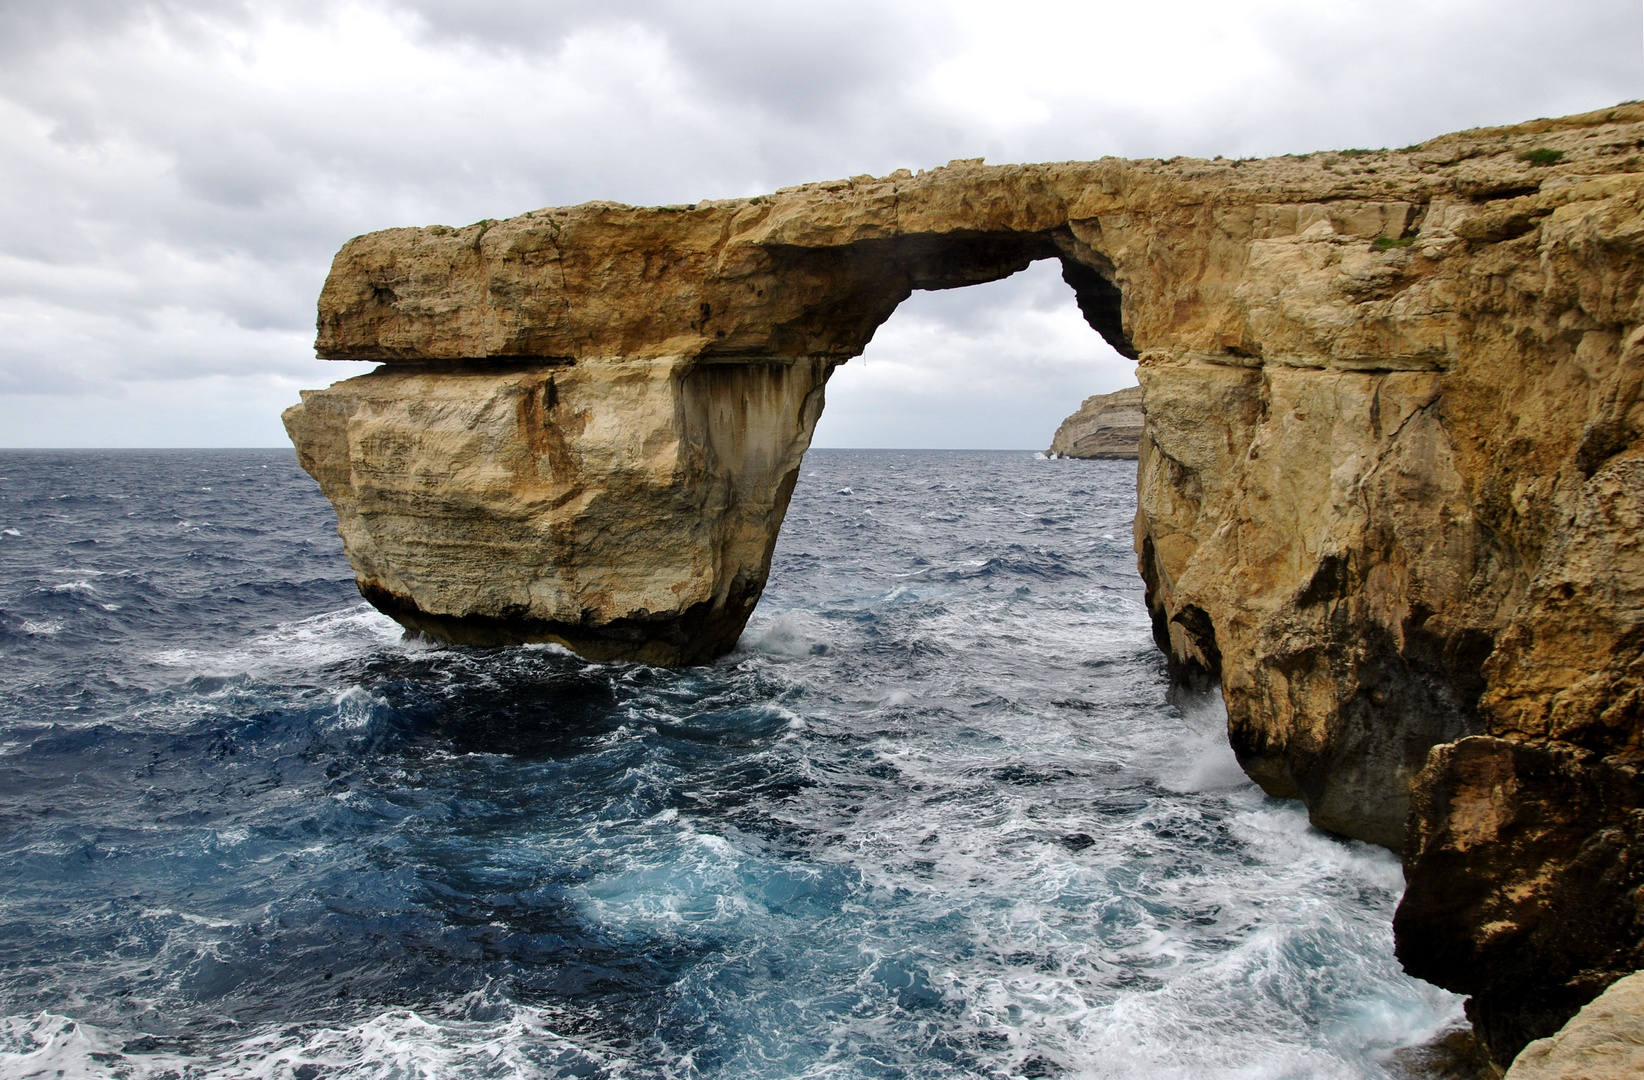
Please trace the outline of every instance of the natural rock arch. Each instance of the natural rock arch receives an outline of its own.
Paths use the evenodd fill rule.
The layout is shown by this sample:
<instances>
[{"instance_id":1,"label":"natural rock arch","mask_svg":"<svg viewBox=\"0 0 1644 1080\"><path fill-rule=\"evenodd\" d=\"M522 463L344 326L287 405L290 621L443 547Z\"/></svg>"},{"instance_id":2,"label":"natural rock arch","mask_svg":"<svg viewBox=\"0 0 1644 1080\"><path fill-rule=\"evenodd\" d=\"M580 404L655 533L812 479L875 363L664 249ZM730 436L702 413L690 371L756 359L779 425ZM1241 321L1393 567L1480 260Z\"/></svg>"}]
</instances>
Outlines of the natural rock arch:
<instances>
[{"instance_id":1,"label":"natural rock arch","mask_svg":"<svg viewBox=\"0 0 1644 1080\"><path fill-rule=\"evenodd\" d=\"M387 230L345 244L320 297L319 354L385 363L377 372L309 393L285 417L301 461L331 500L363 594L408 626L473 644L555 639L593 658L695 663L729 650L763 588L773 544L833 366L852 358L910 291L992 281L1041 258L1059 258L1089 323L1139 364L1147 422L1140 460L1137 547L1156 635L1178 677L1219 683L1240 762L1270 793L1303 798L1318 825L1407 851L1409 888L1398 925L1412 971L1470 992L1498 1053L1510 1051L1644 956L1627 914L1644 847L1626 791L1643 725L1639 644L1644 634L1644 226L1644 186L1626 163L1644 141L1644 106L1448 136L1399 152L1348 152L1256 161L1123 161L987 167L978 162L790 188L771 196L646 209L597 202L466 227ZM1521 801L1487 822L1475 812L1505 791ZM1531 813L1538 792L1564 816ZM1535 925L1528 939L1499 928Z\"/></svg>"},{"instance_id":2,"label":"natural rock arch","mask_svg":"<svg viewBox=\"0 0 1644 1080\"><path fill-rule=\"evenodd\" d=\"M332 358L386 360L384 370L306 398L287 418L294 438L338 507L342 531L364 595L409 626L464 643L557 640L590 657L686 663L709 659L732 648L764 585L772 546L833 367L862 352L875 331L914 290L953 288L1001 279L1040 259L1058 259L1087 320L1122 353L1133 358L1111 262L1082 241L1055 206L998 204L991 212L936 213L922 230L900 225L905 200L908 187L942 192L946 176L999 172L966 165L916 178L817 186L763 200L644 210L598 204L456 229L397 230L352 241L339 255L321 301L319 351ZM838 220L824 237L817 224L831 206ZM348 481L325 461L340 463L347 443Z\"/></svg>"},{"instance_id":3,"label":"natural rock arch","mask_svg":"<svg viewBox=\"0 0 1644 1080\"><path fill-rule=\"evenodd\" d=\"M466 227L393 230L351 240L338 255L320 301L318 352L331 358L385 360L382 370L306 397L286 419L305 462L338 508L341 532L365 596L408 626L463 643L557 640L588 656L688 664L729 651L763 589L773 545L833 367L858 353L912 290L950 288L999 279L1041 258L1057 258L1087 320L1122 353L1140 358L1147 395L1213 413L1184 428L1162 415L1142 459L1142 491L1161 494L1139 533L1157 635L1180 676L1223 677L1223 657L1260 661L1260 650L1239 648L1237 607L1180 591L1198 549L1216 541L1205 505L1227 498L1233 437L1249 440L1269 371L1330 373L1395 401L1420 397L1451 360L1456 313L1422 298L1443 283L1440 263L1374 249L1423 227L1441 244L1449 207L1419 171L1341 174L1314 162L1176 163L1107 161L998 168L965 161L927 172L808 185L766 197L650 209L599 203ZM1383 804L1363 813L1364 794L1326 764L1363 753L1363 738L1312 745L1298 759L1267 718L1234 705L1236 745L1264 784L1309 796L1332 826L1397 843L1408 779L1431 744L1461 735L1465 714L1447 706L1414 727L1372 727L1401 781L1368 787ZM1328 534L1341 515L1290 506L1295 540L1269 557L1270 580L1231 600L1287 608L1294 581L1317 575L1311 534ZM1320 656L1311 666L1329 694L1354 681ZM1367 291L1335 282L1344 263L1373 284Z\"/></svg>"}]
</instances>

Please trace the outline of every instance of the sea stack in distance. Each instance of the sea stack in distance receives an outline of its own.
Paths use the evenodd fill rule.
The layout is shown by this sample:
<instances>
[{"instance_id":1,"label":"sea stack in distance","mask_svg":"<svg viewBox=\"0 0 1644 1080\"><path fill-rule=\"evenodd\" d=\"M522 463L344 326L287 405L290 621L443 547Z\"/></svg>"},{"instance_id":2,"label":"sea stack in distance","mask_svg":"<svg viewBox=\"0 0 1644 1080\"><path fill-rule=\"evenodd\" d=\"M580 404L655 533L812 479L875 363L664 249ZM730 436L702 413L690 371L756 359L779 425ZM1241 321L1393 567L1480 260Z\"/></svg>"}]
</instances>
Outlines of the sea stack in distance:
<instances>
[{"instance_id":1,"label":"sea stack in distance","mask_svg":"<svg viewBox=\"0 0 1644 1080\"><path fill-rule=\"evenodd\" d=\"M1110 393L1093 395L1085 399L1078 410L1063 421L1054 435L1048 454L1055 457L1090 459L1138 459L1146 419L1142 408L1143 392L1139 385Z\"/></svg>"}]
</instances>

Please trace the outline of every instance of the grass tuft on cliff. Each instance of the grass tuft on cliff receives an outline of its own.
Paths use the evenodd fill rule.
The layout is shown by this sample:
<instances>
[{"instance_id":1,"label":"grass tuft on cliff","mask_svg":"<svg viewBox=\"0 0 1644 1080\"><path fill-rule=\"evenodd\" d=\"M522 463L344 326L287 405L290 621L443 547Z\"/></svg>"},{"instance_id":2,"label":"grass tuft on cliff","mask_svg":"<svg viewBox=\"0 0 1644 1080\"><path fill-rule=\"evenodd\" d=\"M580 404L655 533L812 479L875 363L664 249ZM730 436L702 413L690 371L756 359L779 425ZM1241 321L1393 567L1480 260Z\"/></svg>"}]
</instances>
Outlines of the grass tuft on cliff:
<instances>
[{"instance_id":1,"label":"grass tuft on cliff","mask_svg":"<svg viewBox=\"0 0 1644 1080\"><path fill-rule=\"evenodd\" d=\"M1527 162L1534 167L1550 166L1559 162L1565 157L1565 151L1551 148L1544 147L1533 150L1521 152L1516 156L1519 160Z\"/></svg>"}]
</instances>

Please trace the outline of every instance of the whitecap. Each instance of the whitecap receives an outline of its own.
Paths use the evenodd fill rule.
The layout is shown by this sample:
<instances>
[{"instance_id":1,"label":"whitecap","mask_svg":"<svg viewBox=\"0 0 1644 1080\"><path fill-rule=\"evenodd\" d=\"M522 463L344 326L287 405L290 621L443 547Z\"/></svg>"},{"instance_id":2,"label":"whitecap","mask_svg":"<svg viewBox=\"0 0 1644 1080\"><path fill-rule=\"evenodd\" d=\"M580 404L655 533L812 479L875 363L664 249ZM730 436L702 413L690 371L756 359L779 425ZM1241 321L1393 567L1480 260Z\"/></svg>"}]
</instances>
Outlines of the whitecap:
<instances>
[{"instance_id":1,"label":"whitecap","mask_svg":"<svg viewBox=\"0 0 1644 1080\"><path fill-rule=\"evenodd\" d=\"M544 1009L496 1004L481 993L451 1003L448 1013L392 1009L347 1026L294 1023L270 1025L207 1052L190 1051L179 1041L149 1036L128 1037L54 1013L0 1018L0 1076L79 1080L159 1080L184 1076L201 1080L274 1080L327 1075L395 1078L399 1080L439 1080L460 1075L535 1078L621 1075L629 1061L622 1055L585 1038L578 1043L555 1032L556 1021L576 1019ZM490 1017L500 1012L500 1019L467 1019L465 1014Z\"/></svg>"},{"instance_id":2,"label":"whitecap","mask_svg":"<svg viewBox=\"0 0 1644 1080\"><path fill-rule=\"evenodd\" d=\"M405 638L398 624L367 604L361 604L280 625L238 647L219 650L179 649L159 650L149 655L152 662L165 667L186 669L191 677L200 675L221 677L298 670L306 671L387 648L398 648L407 652L420 652L431 648L419 640Z\"/></svg>"},{"instance_id":3,"label":"whitecap","mask_svg":"<svg viewBox=\"0 0 1644 1080\"><path fill-rule=\"evenodd\" d=\"M1177 705L1184 721L1184 730L1172 748L1172 758L1160 773L1161 784L1169 790L1183 793L1215 791L1248 786L1253 783L1240 766L1228 740L1226 708L1218 688L1207 695L1183 697Z\"/></svg>"},{"instance_id":4,"label":"whitecap","mask_svg":"<svg viewBox=\"0 0 1644 1080\"><path fill-rule=\"evenodd\" d=\"M522 649L528 652L541 652L574 659L577 655L571 649L557 642L534 642L523 644Z\"/></svg>"},{"instance_id":5,"label":"whitecap","mask_svg":"<svg viewBox=\"0 0 1644 1080\"><path fill-rule=\"evenodd\" d=\"M337 726L344 730L360 730L368 728L380 712L390 707L388 700L359 686L351 686L335 694L333 700Z\"/></svg>"},{"instance_id":6,"label":"whitecap","mask_svg":"<svg viewBox=\"0 0 1644 1080\"><path fill-rule=\"evenodd\" d=\"M820 627L809 613L798 610L788 610L768 619L760 618L750 624L737 645L740 650L784 657L801 657L813 655L823 646L819 643Z\"/></svg>"},{"instance_id":7,"label":"whitecap","mask_svg":"<svg viewBox=\"0 0 1644 1080\"><path fill-rule=\"evenodd\" d=\"M114 1071L113 1062L121 1058L121 1041L109 1033L58 1014L43 1012L30 1016L9 1016L0 1018L0 1075L19 1078L50 1077L56 1080L86 1080L105 1077L155 1078L176 1067L174 1061L146 1061L136 1070Z\"/></svg>"}]
</instances>

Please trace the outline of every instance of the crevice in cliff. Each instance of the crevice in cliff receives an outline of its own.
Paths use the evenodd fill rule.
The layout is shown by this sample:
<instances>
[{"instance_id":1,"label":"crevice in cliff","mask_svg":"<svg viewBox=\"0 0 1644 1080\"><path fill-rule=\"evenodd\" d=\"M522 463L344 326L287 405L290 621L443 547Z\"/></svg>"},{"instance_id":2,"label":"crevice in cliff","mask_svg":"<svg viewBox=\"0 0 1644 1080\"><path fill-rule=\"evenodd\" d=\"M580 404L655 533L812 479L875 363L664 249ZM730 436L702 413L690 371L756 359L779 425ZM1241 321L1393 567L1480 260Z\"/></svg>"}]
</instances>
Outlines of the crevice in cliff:
<instances>
[{"instance_id":1,"label":"crevice in cliff","mask_svg":"<svg viewBox=\"0 0 1644 1080\"><path fill-rule=\"evenodd\" d=\"M1198 607L1190 607L1172 614L1154 540L1151 535L1143 534L1137 567L1144 581L1144 601L1149 612L1152 634L1156 645L1165 656L1172 690L1195 695L1219 691L1222 659L1213 624L1208 614Z\"/></svg>"},{"instance_id":2,"label":"crevice in cliff","mask_svg":"<svg viewBox=\"0 0 1644 1080\"><path fill-rule=\"evenodd\" d=\"M495 374L574 366L579 362L572 356L496 355L490 356L456 358L395 360L366 374L400 375L410 373L431 375L479 373Z\"/></svg>"},{"instance_id":3,"label":"crevice in cliff","mask_svg":"<svg viewBox=\"0 0 1644 1080\"><path fill-rule=\"evenodd\" d=\"M1625 420L1610 419L1592 423L1584 430L1575 457L1575 463L1584 480L1589 480L1612 459L1630 448L1638 439L1639 433Z\"/></svg>"},{"instance_id":4,"label":"crevice in cliff","mask_svg":"<svg viewBox=\"0 0 1644 1080\"><path fill-rule=\"evenodd\" d=\"M1222 665L1222 655L1217 639L1215 627L1209 613L1195 605L1186 605L1171 616L1170 623L1180 626L1187 642L1199 656L1186 655L1180 660L1177 681L1195 689L1206 690L1219 685Z\"/></svg>"}]
</instances>

